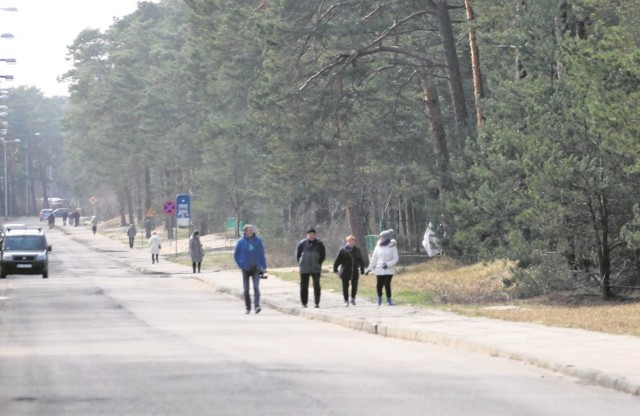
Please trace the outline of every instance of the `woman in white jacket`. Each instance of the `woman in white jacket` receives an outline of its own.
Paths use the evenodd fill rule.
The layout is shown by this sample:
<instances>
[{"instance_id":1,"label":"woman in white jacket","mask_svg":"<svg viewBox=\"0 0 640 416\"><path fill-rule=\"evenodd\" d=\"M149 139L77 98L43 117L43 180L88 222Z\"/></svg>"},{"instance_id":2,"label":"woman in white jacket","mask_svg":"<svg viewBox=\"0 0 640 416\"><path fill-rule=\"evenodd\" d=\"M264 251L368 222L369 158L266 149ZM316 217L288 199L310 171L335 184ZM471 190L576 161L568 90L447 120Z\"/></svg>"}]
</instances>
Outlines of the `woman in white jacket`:
<instances>
[{"instance_id":1,"label":"woman in white jacket","mask_svg":"<svg viewBox=\"0 0 640 416\"><path fill-rule=\"evenodd\" d=\"M396 240L392 239L393 230L389 229L380 233L378 242L371 257L369 265L366 272L367 275L372 271L376 274L377 282L376 288L378 297L377 302L379 307L382 302L382 289L384 287L388 305L393 305L391 289L391 281L395 271L395 267L399 259Z\"/></svg>"},{"instance_id":2,"label":"woman in white jacket","mask_svg":"<svg viewBox=\"0 0 640 416\"><path fill-rule=\"evenodd\" d=\"M161 238L157 234L155 231L153 231L148 243L149 245L149 249L151 254L152 264L158 262L159 262L159 255L161 248Z\"/></svg>"}]
</instances>

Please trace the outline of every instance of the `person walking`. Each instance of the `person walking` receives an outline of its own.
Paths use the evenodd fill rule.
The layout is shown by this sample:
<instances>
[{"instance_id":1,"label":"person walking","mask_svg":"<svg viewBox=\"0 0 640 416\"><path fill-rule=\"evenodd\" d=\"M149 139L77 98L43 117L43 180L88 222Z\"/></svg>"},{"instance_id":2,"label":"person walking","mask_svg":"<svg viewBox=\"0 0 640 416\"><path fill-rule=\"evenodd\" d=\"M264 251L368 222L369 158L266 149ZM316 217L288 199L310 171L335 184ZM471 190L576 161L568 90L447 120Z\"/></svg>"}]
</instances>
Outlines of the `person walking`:
<instances>
[{"instance_id":1,"label":"person walking","mask_svg":"<svg viewBox=\"0 0 640 416\"><path fill-rule=\"evenodd\" d=\"M152 264L159 263L159 255L161 248L161 236L157 235L156 231L153 231L149 239L148 244L152 260Z\"/></svg>"},{"instance_id":2,"label":"person walking","mask_svg":"<svg viewBox=\"0 0 640 416\"><path fill-rule=\"evenodd\" d=\"M92 231L94 235L96 234L98 221L96 216L92 216L91 221L90 220L91 224Z\"/></svg>"},{"instance_id":3,"label":"person walking","mask_svg":"<svg viewBox=\"0 0 640 416\"><path fill-rule=\"evenodd\" d=\"M321 293L320 279L322 263L325 259L325 249L324 245L317 237L315 229L312 228L307 231L306 238L300 241L296 248L296 257L299 267L301 280L300 291L300 295L302 306L306 308L308 301L308 291L310 276L313 280L314 296L315 307L319 308Z\"/></svg>"},{"instance_id":4,"label":"person walking","mask_svg":"<svg viewBox=\"0 0 640 416\"><path fill-rule=\"evenodd\" d=\"M338 274L342 281L343 294L345 307L349 307L349 285L351 282L351 304L356 306L356 297L358 286L359 276L365 272L365 262L364 257L360 249L355 245L356 241L356 237L352 235L347 235L345 246L340 249L333 264L333 271Z\"/></svg>"},{"instance_id":5,"label":"person walking","mask_svg":"<svg viewBox=\"0 0 640 416\"><path fill-rule=\"evenodd\" d=\"M48 217L48 225L49 229L53 229L55 225L55 216L52 211Z\"/></svg>"},{"instance_id":6,"label":"person walking","mask_svg":"<svg viewBox=\"0 0 640 416\"><path fill-rule=\"evenodd\" d=\"M384 286L388 306L395 305L392 299L391 282L392 278L395 272L395 266L399 260L396 240L392 238L394 231L390 229L380 233L378 242L372 254L369 265L365 274L369 274L372 270L375 273L377 280L376 288L378 297L377 300L377 305L380 306L382 302L382 290Z\"/></svg>"},{"instance_id":7,"label":"person walking","mask_svg":"<svg viewBox=\"0 0 640 416\"><path fill-rule=\"evenodd\" d=\"M135 240L135 235L136 237L137 231L135 226L132 222L128 228L126 234L127 232L129 243L130 248L133 248Z\"/></svg>"},{"instance_id":8,"label":"person walking","mask_svg":"<svg viewBox=\"0 0 640 416\"><path fill-rule=\"evenodd\" d=\"M237 265L242 270L243 284L243 291L246 309L246 313L249 314L251 310L250 281L252 281L254 293L254 307L256 315L261 312L260 302L260 291L259 286L261 277L266 273L267 268L264 247L261 239L255 233L255 226L247 224L243 228L243 235L236 243L234 251L234 259Z\"/></svg>"},{"instance_id":9,"label":"person walking","mask_svg":"<svg viewBox=\"0 0 640 416\"><path fill-rule=\"evenodd\" d=\"M196 230L193 233L189 241L189 249L192 262L193 273L201 273L201 264L203 260L204 254L204 250L200 240L200 232Z\"/></svg>"},{"instance_id":10,"label":"person walking","mask_svg":"<svg viewBox=\"0 0 640 416\"><path fill-rule=\"evenodd\" d=\"M69 214L70 213L66 210L64 210L62 216L63 222L63 226L65 226L67 225L67 221Z\"/></svg>"}]
</instances>

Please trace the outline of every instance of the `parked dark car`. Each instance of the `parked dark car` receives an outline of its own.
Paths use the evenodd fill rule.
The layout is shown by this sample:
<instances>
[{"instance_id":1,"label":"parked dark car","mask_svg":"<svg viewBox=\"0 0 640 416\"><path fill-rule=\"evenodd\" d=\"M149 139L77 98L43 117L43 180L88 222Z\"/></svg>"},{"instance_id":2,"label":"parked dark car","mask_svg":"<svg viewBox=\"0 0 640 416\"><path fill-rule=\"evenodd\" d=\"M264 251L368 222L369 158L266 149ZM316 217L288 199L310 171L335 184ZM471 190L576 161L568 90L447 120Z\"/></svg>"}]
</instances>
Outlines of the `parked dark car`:
<instances>
[{"instance_id":1,"label":"parked dark car","mask_svg":"<svg viewBox=\"0 0 640 416\"><path fill-rule=\"evenodd\" d=\"M48 278L48 255L52 248L47 242L45 234L41 229L17 229L6 231L2 243L0 255L0 279L4 279L10 274L41 274L44 279Z\"/></svg>"},{"instance_id":2,"label":"parked dark car","mask_svg":"<svg viewBox=\"0 0 640 416\"><path fill-rule=\"evenodd\" d=\"M53 213L53 209L42 209L40 212L39 216L39 220L42 221L47 221L50 214Z\"/></svg>"},{"instance_id":3,"label":"parked dark car","mask_svg":"<svg viewBox=\"0 0 640 416\"><path fill-rule=\"evenodd\" d=\"M67 215L68 216L72 211L71 209L67 208L59 208L55 210L54 209L53 214L56 216L54 217L60 218L64 217L65 212Z\"/></svg>"}]
</instances>

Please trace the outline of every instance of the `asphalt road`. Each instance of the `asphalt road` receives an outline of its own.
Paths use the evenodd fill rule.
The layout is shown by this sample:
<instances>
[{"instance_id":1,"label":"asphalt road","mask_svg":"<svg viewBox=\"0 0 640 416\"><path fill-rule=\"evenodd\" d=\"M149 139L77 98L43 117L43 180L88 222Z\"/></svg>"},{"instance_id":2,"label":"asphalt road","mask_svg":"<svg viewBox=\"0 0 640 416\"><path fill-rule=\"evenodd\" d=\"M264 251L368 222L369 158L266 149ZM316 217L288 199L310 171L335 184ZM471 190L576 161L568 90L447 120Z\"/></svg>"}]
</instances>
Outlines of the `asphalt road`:
<instances>
[{"instance_id":1,"label":"asphalt road","mask_svg":"<svg viewBox=\"0 0 640 416\"><path fill-rule=\"evenodd\" d=\"M378 415L637 415L640 411L639 397L578 383L574 379L517 362L432 345L379 337L337 326L281 314L266 307L259 315L245 315L243 302L212 291L198 281L182 276L142 275L126 269L107 253L94 252L56 230L47 233L53 248L50 277L11 275L0 283L0 414L9 416L34 415Z\"/></svg>"}]
</instances>

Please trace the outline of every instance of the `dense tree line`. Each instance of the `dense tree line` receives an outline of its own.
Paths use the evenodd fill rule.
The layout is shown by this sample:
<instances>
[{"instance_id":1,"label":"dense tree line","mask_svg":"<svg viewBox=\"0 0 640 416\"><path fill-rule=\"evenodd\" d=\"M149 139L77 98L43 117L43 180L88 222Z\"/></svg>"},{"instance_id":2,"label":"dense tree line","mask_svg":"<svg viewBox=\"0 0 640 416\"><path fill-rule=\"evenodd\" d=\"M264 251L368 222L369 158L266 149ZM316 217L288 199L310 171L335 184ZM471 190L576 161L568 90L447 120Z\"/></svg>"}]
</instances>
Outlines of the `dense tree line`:
<instances>
[{"instance_id":1,"label":"dense tree line","mask_svg":"<svg viewBox=\"0 0 640 416\"><path fill-rule=\"evenodd\" d=\"M3 103L7 108L7 116L2 123L7 132L3 145L3 161L7 165L2 167L7 176L2 182L3 211L6 206L9 215L21 214L36 215L41 207L48 207L49 198L61 194L73 194L73 174L66 170L67 158L64 149L63 135L59 121L65 112L67 101L65 97L46 98L37 88L18 87L14 89L6 90L6 99Z\"/></svg>"},{"instance_id":2,"label":"dense tree line","mask_svg":"<svg viewBox=\"0 0 640 416\"><path fill-rule=\"evenodd\" d=\"M363 241L365 235L393 227L405 251L418 251L427 222L436 223L447 254L470 261L509 257L520 265L513 281L528 294L560 289L600 288L605 296L634 288L640 281L638 122L640 74L638 0L506 0L322 0L164 0L158 3L140 2L137 11L116 22L105 32L85 30L68 49L74 68L64 76L71 93L65 125L72 168L92 183L108 184L119 199L122 222L131 222L168 197L187 192L193 196L196 226L219 230L228 216L259 223L272 242L291 243L310 225L319 227L332 245L348 231Z\"/></svg>"}]
</instances>

